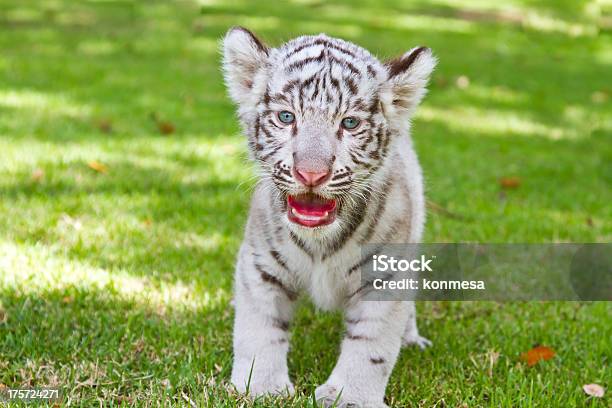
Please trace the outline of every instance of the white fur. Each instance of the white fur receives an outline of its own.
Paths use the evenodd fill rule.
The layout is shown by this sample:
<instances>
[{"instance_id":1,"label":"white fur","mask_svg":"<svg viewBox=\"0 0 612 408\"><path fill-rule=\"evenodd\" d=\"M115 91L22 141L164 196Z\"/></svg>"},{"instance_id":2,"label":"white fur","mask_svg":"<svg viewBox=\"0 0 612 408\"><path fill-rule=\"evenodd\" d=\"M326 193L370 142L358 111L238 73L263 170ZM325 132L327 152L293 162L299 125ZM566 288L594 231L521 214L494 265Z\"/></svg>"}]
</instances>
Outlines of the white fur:
<instances>
[{"instance_id":1,"label":"white fur","mask_svg":"<svg viewBox=\"0 0 612 408\"><path fill-rule=\"evenodd\" d=\"M231 379L238 390L256 395L267 393L291 393L295 390L289 378L286 360L289 342L286 326L292 317L294 305L293 293L307 293L318 307L328 310L340 308L345 311L347 330L338 362L327 381L316 389L316 398L329 407L340 394L340 405L352 404L365 407L382 407L387 382L402 344L415 344L423 348L431 343L418 334L414 302L383 302L361 301L360 294L354 295L361 284L359 273L347 274L348 269L360 260L362 244L381 242L419 242L422 236L425 214L422 174L409 134L409 117L425 93L425 86L436 61L429 50L423 51L406 71L389 78L385 67L366 51L352 44L324 36L301 37L279 48L263 50L244 29L232 29L224 39L224 71L230 95L238 105L241 122L252 146L266 142L253 156L262 164L264 177L254 192L244 241L239 252L235 278L234 364ZM370 173L351 161L350 152L359 140L346 135L339 141L336 135L339 118L332 115L329 101L315 95L315 88L306 89L312 96L302 111L281 101L262 102L265 93L281 94L285 85L296 78L303 81L318 72L326 72L329 78L353 78L359 93L343 96L342 101L359 98L372 102L372 95L379 94L382 110L371 115L372 126L384 129L389 141L383 162ZM334 169L352 165L355 179L365 177L361 185L355 181L343 211L331 226L310 229L291 223L283 211L283 194L295 194L304 190L296 181L281 187L270 175L274 163L290 166L294 157L306 157L307 164L329 159L332 154ZM266 112L293 109L299 121L297 134L291 135L277 123L269 126L275 133L271 136L263 136L257 131ZM348 230L348 214L364 213L362 222L335 251L329 248ZM391 178L395 181L388 186L386 204L381 207L377 195ZM323 51L328 59L296 66L295 62L317 58ZM360 208L358 200L367 188L372 192L371 198ZM331 187L321 186L318 193L332 196ZM344 58L353 65L325 62ZM307 47L291 55L301 44ZM342 83L340 92L349 91ZM367 68L374 76L365 75ZM401 104L393 102L403 97ZM298 245L292 235L302 242Z\"/></svg>"}]
</instances>

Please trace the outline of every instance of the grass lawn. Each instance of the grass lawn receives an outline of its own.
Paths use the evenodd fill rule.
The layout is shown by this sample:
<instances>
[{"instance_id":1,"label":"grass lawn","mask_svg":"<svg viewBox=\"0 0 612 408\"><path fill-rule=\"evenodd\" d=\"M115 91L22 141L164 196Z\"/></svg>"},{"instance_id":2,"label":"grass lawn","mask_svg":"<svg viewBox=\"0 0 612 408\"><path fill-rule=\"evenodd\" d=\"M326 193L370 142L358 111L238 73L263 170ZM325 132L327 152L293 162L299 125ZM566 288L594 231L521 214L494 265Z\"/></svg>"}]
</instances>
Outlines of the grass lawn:
<instances>
[{"instance_id":1,"label":"grass lawn","mask_svg":"<svg viewBox=\"0 0 612 408\"><path fill-rule=\"evenodd\" d=\"M274 45L299 34L324 32L351 40L387 58L419 44L431 46L440 60L429 94L414 121L413 134L426 176L428 198L438 209L429 213L426 242L609 242L612 237L612 108L611 99L612 45L609 29L597 27L600 2L510 0L505 2L432 0L428 1L287 2L203 1L97 2L1 0L0 11L0 383L10 387L61 386L64 402L76 406L147 405L252 406L230 390L232 308L230 304L234 260L246 218L253 173L219 70L218 40L231 24L250 27ZM387 403L392 406L454 407L471 406L609 407L612 402L612 305L608 303L560 303L426 302L418 305L421 333L435 342L429 350L404 349L387 388ZM343 330L340 315L319 313L305 301L293 326L289 368L298 392L292 400L257 400L253 406L311 406L314 388L325 380L335 362ZM539 343L556 349L556 357L528 368L519 355ZM589 398L580 388L587 383L601 383L608 391L603 399ZM515 189L501 189L500 178L519 178Z\"/></svg>"}]
</instances>

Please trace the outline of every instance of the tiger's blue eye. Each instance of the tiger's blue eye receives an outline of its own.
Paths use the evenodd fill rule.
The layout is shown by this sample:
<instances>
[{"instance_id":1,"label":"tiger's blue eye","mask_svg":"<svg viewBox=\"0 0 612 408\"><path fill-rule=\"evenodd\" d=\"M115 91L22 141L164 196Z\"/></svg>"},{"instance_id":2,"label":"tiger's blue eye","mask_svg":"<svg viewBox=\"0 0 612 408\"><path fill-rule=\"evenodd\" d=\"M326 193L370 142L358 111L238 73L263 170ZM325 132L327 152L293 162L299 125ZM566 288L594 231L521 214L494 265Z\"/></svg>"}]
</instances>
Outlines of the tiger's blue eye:
<instances>
[{"instance_id":1,"label":"tiger's blue eye","mask_svg":"<svg viewBox=\"0 0 612 408\"><path fill-rule=\"evenodd\" d=\"M359 119L358 119L354 117L347 117L343 119L341 123L342 127L348 130L351 130L356 128L360 123Z\"/></svg>"},{"instance_id":2,"label":"tiger's blue eye","mask_svg":"<svg viewBox=\"0 0 612 408\"><path fill-rule=\"evenodd\" d=\"M282 111L278 113L278 118L282 123L289 124L293 123L295 121L295 117L294 114L288 111Z\"/></svg>"}]
</instances>

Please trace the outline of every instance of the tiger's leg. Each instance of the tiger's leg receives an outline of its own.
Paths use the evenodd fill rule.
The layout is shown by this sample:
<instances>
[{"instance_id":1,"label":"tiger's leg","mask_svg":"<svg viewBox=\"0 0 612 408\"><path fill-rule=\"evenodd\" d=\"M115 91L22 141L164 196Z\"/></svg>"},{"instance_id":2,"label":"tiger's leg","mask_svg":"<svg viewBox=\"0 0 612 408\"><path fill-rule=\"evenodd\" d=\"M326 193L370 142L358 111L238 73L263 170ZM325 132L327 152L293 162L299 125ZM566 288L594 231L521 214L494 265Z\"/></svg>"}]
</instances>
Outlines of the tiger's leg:
<instances>
[{"instance_id":1,"label":"tiger's leg","mask_svg":"<svg viewBox=\"0 0 612 408\"><path fill-rule=\"evenodd\" d=\"M385 407L384 401L384 395L388 380L397 358L401 345L402 337L409 315L408 305L404 302L392 301L363 301L355 303L347 309L346 316L347 332L343 340L339 359L328 380L315 391L316 398L326 406L331 406L338 398L339 406L349 406L353 404L360 407Z\"/></svg>"},{"instance_id":2,"label":"tiger's leg","mask_svg":"<svg viewBox=\"0 0 612 408\"><path fill-rule=\"evenodd\" d=\"M268 393L273 394L293 394L294 388L289 378L286 358L289 346L289 337L288 330L294 307L295 293L284 286L280 278L276 277L270 267L256 261L249 251L241 249L237 266L235 288L235 314L233 343L234 359L231 380L239 392L247 392L255 396Z\"/></svg>"},{"instance_id":3,"label":"tiger's leg","mask_svg":"<svg viewBox=\"0 0 612 408\"><path fill-rule=\"evenodd\" d=\"M408 321L402 339L402 346L417 345L420 349L424 349L432 345L431 341L424 337L420 336L417 325L416 318L416 310L415 303L412 301L406 302L408 305Z\"/></svg>"}]
</instances>

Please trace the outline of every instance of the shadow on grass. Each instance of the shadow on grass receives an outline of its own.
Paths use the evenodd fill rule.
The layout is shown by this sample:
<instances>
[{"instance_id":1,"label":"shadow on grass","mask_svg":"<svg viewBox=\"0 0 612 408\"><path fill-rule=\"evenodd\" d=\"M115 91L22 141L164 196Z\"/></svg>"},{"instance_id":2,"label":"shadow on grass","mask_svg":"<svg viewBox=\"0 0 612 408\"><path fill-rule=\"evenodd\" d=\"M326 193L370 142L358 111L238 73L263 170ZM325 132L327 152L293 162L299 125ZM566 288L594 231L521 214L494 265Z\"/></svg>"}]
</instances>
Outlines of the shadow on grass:
<instances>
[{"instance_id":1,"label":"shadow on grass","mask_svg":"<svg viewBox=\"0 0 612 408\"><path fill-rule=\"evenodd\" d=\"M47 179L41 182L33 181L29 172L22 172L0 187L4 205L18 217L27 217L21 222L3 221L6 232L17 242L36 243L53 247L69 256L110 271L120 271L161 281L175 282L179 280L193 284L228 287L232 275L235 254L245 220L249 185L239 187L239 183L233 179L225 180L202 171L214 165L205 158L197 158L197 167L193 167L194 178L190 173L193 157L187 153L179 159L173 155L170 160L185 167L165 168L162 162L152 167L125 160L108 161L109 174L97 174L81 162L55 163L40 166L45 170ZM28 202L28 209L20 209L21 202Z\"/></svg>"}]
</instances>

